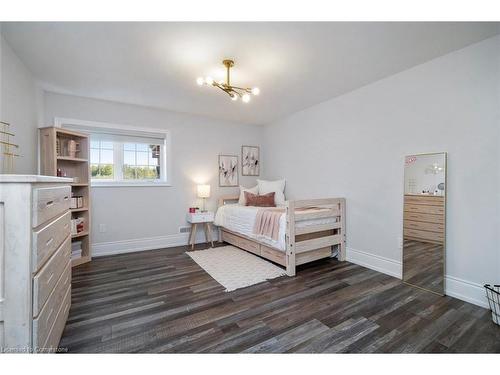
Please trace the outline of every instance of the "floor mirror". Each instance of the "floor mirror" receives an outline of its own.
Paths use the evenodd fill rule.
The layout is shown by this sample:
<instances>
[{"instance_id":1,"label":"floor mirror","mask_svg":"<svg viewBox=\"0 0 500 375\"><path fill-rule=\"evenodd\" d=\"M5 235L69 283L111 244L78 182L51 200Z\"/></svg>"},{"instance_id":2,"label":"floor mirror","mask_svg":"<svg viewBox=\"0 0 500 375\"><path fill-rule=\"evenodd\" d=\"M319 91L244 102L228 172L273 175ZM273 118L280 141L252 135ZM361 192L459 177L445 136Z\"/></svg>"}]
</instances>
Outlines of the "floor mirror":
<instances>
[{"instance_id":1,"label":"floor mirror","mask_svg":"<svg viewBox=\"0 0 500 375\"><path fill-rule=\"evenodd\" d=\"M403 282L440 295L444 295L445 271L446 221L446 197L447 183L446 179L447 159L447 154L443 152L411 155L405 157L404 174L404 204L403 227Z\"/></svg>"}]
</instances>

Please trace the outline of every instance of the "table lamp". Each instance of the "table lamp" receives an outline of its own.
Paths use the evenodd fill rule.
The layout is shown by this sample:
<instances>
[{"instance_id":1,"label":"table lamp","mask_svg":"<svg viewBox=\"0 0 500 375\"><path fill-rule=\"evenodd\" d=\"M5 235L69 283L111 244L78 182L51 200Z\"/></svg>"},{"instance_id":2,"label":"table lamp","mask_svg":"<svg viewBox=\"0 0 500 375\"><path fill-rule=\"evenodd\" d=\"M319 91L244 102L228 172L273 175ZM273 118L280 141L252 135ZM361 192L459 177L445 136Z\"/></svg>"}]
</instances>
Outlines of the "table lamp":
<instances>
[{"instance_id":1,"label":"table lamp","mask_svg":"<svg viewBox=\"0 0 500 375\"><path fill-rule=\"evenodd\" d=\"M197 185L197 194L198 198L202 198L203 200L203 205L202 212L205 212L205 200L210 197L210 185Z\"/></svg>"}]
</instances>

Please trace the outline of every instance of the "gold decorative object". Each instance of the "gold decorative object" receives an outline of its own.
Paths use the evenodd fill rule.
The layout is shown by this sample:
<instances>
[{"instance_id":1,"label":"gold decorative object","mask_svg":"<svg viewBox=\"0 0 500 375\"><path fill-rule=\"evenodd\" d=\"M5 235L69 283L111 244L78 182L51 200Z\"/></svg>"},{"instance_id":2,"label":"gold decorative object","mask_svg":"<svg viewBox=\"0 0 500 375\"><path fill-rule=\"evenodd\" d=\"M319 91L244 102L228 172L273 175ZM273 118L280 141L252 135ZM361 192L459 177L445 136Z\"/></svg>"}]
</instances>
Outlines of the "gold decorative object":
<instances>
[{"instance_id":1,"label":"gold decorative object","mask_svg":"<svg viewBox=\"0 0 500 375\"><path fill-rule=\"evenodd\" d=\"M221 62L226 68L226 82L222 81L216 82L212 77L208 76L204 78L202 77L197 78L196 83L201 86L204 85L213 86L220 89L229 95L232 100L237 101L239 97L244 103L248 103L251 99L251 95L259 95L260 89L256 87L252 88L248 88L235 86L231 85L230 78L230 70L234 65L234 61L230 59L226 59Z\"/></svg>"},{"instance_id":2,"label":"gold decorative object","mask_svg":"<svg viewBox=\"0 0 500 375\"><path fill-rule=\"evenodd\" d=\"M0 131L0 138L1 154L3 155L2 166L2 173L12 173L14 166L14 158L22 156L18 154L19 145L11 143L11 137L13 137L16 135L9 131L8 132L10 124L6 122L0 121L1 130Z\"/></svg>"}]
</instances>

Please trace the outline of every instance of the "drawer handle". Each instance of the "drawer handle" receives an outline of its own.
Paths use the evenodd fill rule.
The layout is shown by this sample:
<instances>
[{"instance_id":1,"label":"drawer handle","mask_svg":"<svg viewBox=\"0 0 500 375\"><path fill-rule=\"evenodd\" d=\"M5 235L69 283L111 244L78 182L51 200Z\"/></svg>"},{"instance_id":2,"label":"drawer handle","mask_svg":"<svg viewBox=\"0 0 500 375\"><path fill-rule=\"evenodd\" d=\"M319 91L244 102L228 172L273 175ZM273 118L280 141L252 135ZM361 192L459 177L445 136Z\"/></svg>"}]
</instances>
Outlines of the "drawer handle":
<instances>
[{"instance_id":1,"label":"drawer handle","mask_svg":"<svg viewBox=\"0 0 500 375\"><path fill-rule=\"evenodd\" d=\"M51 201L46 202L46 207L50 206L54 204L54 201L53 200Z\"/></svg>"},{"instance_id":2,"label":"drawer handle","mask_svg":"<svg viewBox=\"0 0 500 375\"><path fill-rule=\"evenodd\" d=\"M62 199L65 201L69 199L69 196L66 196Z\"/></svg>"},{"instance_id":3,"label":"drawer handle","mask_svg":"<svg viewBox=\"0 0 500 375\"><path fill-rule=\"evenodd\" d=\"M46 242L46 246L48 246L54 241L53 237L52 237Z\"/></svg>"}]
</instances>

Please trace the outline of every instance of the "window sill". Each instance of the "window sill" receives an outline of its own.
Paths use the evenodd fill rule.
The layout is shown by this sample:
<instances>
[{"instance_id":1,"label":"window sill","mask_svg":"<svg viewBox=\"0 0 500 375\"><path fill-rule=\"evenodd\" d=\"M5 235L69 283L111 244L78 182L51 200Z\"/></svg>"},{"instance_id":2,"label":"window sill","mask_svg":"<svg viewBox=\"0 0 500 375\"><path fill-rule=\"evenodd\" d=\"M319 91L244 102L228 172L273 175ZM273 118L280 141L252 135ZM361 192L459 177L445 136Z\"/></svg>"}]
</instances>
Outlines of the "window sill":
<instances>
[{"instance_id":1,"label":"window sill","mask_svg":"<svg viewBox=\"0 0 500 375\"><path fill-rule=\"evenodd\" d=\"M91 185L92 188L111 187L170 187L173 185L172 184L165 182L135 182L137 183L131 182L92 182Z\"/></svg>"}]
</instances>

